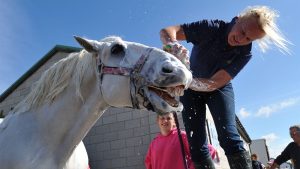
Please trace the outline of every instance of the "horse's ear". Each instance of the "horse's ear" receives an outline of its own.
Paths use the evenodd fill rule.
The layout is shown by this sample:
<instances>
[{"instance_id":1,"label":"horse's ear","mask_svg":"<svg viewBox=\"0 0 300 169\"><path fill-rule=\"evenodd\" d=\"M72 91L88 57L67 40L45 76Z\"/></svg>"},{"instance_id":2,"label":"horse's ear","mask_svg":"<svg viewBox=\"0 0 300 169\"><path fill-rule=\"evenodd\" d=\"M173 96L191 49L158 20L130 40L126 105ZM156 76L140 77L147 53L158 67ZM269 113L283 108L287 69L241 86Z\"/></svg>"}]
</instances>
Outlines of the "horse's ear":
<instances>
[{"instance_id":1,"label":"horse's ear","mask_svg":"<svg viewBox=\"0 0 300 169\"><path fill-rule=\"evenodd\" d=\"M74 37L79 44L86 50L91 53L96 53L97 51L97 47L95 42L91 40L89 40L76 36L74 36Z\"/></svg>"}]
</instances>

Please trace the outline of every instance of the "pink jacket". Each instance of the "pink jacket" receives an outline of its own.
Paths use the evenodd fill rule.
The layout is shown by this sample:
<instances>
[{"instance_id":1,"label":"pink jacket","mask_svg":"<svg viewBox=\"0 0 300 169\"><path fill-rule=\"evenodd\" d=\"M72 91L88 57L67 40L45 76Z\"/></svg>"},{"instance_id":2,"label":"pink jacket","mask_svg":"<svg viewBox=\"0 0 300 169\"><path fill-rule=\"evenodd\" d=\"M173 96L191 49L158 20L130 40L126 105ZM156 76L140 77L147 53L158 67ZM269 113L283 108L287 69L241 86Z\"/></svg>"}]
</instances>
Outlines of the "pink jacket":
<instances>
[{"instance_id":1,"label":"pink jacket","mask_svg":"<svg viewBox=\"0 0 300 169\"><path fill-rule=\"evenodd\" d=\"M180 143L177 132L177 129L173 129L170 133L169 135L165 136L158 134L157 136L151 143L148 150L145 161L145 165L147 169L183 169L184 167L182 156ZM190 154L189 147L186 134L183 130L181 133L183 140L186 158L188 166L189 169L194 169L194 166L191 160L191 156Z\"/></svg>"}]
</instances>

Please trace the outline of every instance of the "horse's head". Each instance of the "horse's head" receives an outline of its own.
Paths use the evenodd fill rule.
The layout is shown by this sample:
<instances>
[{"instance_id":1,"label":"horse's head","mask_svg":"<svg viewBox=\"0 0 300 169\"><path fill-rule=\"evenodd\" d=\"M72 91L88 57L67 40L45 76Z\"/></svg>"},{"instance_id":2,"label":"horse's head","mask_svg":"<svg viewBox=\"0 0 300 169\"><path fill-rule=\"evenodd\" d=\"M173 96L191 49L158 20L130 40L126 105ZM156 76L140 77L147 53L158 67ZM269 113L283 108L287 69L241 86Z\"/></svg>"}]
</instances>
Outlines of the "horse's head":
<instances>
[{"instance_id":1,"label":"horse's head","mask_svg":"<svg viewBox=\"0 0 300 169\"><path fill-rule=\"evenodd\" d=\"M136 43L124 41L118 37L109 37L100 41L84 39L79 37L74 37L84 49L89 52L94 54L98 61L97 65L99 81L100 82L99 87L103 96L103 98L110 106L119 107L145 108L160 113L176 111L182 111L183 107L178 98L183 95L183 90L187 88L192 79L191 72L176 58L172 55L159 49L150 47Z\"/></svg>"}]
</instances>

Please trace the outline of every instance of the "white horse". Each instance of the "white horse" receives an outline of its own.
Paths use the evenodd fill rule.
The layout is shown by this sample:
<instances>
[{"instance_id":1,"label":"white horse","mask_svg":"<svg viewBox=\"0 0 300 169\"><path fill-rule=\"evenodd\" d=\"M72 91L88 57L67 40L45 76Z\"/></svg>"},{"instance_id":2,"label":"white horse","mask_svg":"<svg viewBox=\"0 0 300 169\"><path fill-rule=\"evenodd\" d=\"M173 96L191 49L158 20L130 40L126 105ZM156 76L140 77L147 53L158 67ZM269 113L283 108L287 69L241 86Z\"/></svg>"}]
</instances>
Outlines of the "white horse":
<instances>
[{"instance_id":1,"label":"white horse","mask_svg":"<svg viewBox=\"0 0 300 169\"><path fill-rule=\"evenodd\" d=\"M75 148L73 152L67 161L65 165L64 169L90 169L89 165L89 161L87 152L85 147L82 141L75 147Z\"/></svg>"},{"instance_id":2,"label":"white horse","mask_svg":"<svg viewBox=\"0 0 300 169\"><path fill-rule=\"evenodd\" d=\"M83 158L75 156L85 151L81 141L94 124L108 107L129 107L137 109L146 109L161 113L182 110L183 106L177 99L189 85L192 79L192 75L181 62L172 55L161 50L136 43L124 41L118 37L109 37L99 41L75 37L84 49L78 53L73 53L66 58L61 60L48 69L37 82L28 96L9 113L0 125L0 169L53 169L72 168L72 161ZM77 151L76 144L81 149Z\"/></svg>"}]
</instances>

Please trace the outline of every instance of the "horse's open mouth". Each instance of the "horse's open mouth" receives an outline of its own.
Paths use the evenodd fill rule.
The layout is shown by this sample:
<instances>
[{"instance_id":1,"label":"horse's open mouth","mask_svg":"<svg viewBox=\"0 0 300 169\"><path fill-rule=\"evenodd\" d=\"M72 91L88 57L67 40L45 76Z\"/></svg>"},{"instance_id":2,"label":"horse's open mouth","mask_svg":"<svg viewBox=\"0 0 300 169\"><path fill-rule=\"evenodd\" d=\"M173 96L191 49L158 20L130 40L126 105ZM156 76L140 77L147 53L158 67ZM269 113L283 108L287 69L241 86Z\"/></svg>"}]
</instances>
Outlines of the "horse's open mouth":
<instances>
[{"instance_id":1,"label":"horse's open mouth","mask_svg":"<svg viewBox=\"0 0 300 169\"><path fill-rule=\"evenodd\" d=\"M184 92L184 86L182 85L174 87L164 87L148 86L149 90L153 91L154 93L165 101L171 106L174 107L178 107L179 105L179 101L177 96L182 96Z\"/></svg>"}]
</instances>

